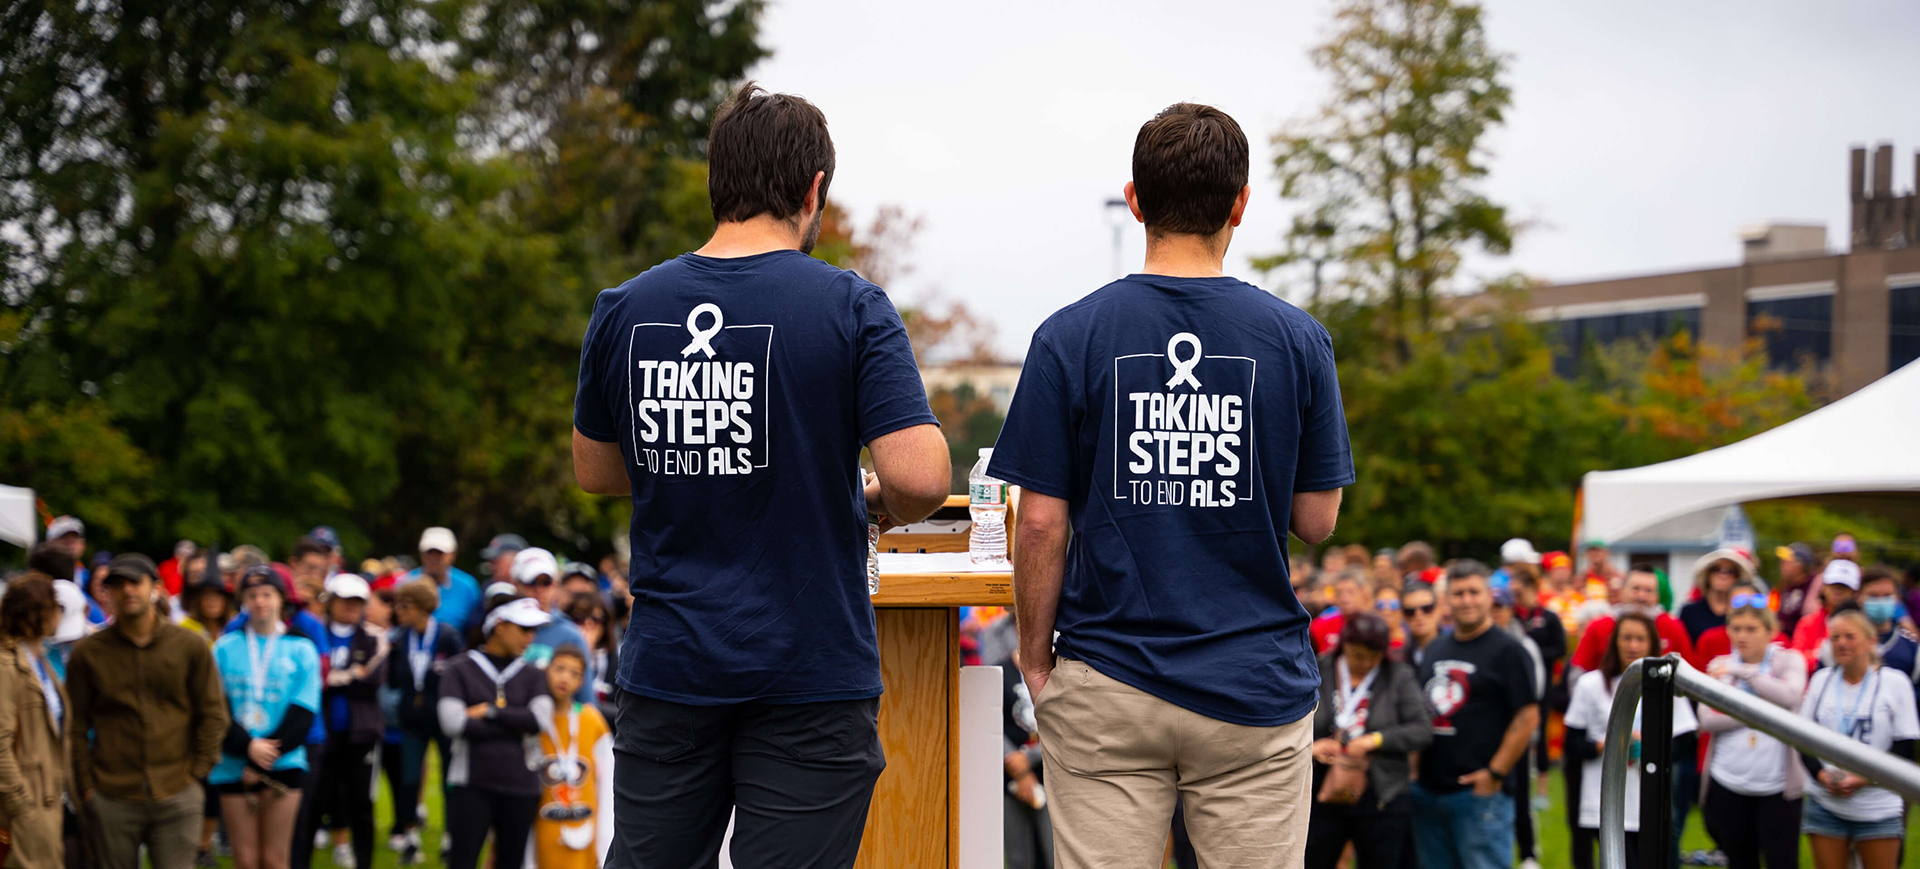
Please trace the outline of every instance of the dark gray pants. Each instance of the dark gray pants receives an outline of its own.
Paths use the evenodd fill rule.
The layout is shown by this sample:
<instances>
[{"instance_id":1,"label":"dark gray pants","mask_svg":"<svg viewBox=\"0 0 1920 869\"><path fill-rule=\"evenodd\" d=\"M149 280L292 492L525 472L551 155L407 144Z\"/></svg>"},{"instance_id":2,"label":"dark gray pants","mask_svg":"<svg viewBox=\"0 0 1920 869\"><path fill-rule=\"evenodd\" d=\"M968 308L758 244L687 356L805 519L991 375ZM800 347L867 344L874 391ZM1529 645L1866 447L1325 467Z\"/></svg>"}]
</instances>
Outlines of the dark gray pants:
<instances>
[{"instance_id":1,"label":"dark gray pants","mask_svg":"<svg viewBox=\"0 0 1920 869\"><path fill-rule=\"evenodd\" d=\"M142 845L146 846L149 861L153 869L190 869L196 854L204 806L204 789L197 783L190 783L184 791L164 799L150 801L124 802L96 793L86 803L99 864L106 869L137 869L140 865L139 853Z\"/></svg>"},{"instance_id":2,"label":"dark gray pants","mask_svg":"<svg viewBox=\"0 0 1920 869\"><path fill-rule=\"evenodd\" d=\"M885 764L877 730L878 699L787 705L753 703L719 706L690 706L619 691L614 752L614 838L606 860L606 869L705 869L716 866L730 812L736 817L730 851L732 865L769 869L838 869L852 866L859 847L875 783Z\"/></svg>"}]
</instances>

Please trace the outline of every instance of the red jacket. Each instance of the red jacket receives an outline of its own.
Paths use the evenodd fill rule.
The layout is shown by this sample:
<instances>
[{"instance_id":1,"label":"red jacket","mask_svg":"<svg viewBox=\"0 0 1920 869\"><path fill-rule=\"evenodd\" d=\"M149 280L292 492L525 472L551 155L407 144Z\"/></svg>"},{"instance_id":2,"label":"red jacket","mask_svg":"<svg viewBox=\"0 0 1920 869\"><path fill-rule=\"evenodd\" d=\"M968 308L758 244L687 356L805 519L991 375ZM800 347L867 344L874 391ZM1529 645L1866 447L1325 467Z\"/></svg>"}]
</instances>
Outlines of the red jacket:
<instances>
[{"instance_id":1,"label":"red jacket","mask_svg":"<svg viewBox=\"0 0 1920 869\"><path fill-rule=\"evenodd\" d=\"M1344 625L1344 615L1335 610L1329 610L1310 623L1310 636L1317 654L1326 654L1339 644L1340 635Z\"/></svg>"},{"instance_id":2,"label":"red jacket","mask_svg":"<svg viewBox=\"0 0 1920 869\"><path fill-rule=\"evenodd\" d=\"M1584 671L1598 670L1612 636L1616 620L1611 614L1594 619L1587 627L1572 658L1572 665ZM1669 614L1662 612L1655 619L1656 629L1660 637L1659 655L1675 651L1692 664L1694 657L1693 647L1683 624Z\"/></svg>"}]
</instances>

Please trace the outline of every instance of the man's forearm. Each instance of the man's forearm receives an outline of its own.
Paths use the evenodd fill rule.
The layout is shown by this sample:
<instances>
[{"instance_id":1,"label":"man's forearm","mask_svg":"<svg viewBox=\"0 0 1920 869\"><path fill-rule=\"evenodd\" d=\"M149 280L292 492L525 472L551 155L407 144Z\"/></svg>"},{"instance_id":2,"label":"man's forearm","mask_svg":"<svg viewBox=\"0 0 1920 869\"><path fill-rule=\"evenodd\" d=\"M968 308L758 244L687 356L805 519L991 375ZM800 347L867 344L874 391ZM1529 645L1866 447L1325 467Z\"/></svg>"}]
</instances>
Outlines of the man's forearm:
<instances>
[{"instance_id":1,"label":"man's forearm","mask_svg":"<svg viewBox=\"0 0 1920 869\"><path fill-rule=\"evenodd\" d=\"M1020 654L1023 668L1047 668L1052 662L1052 642L1063 581L1069 530L1063 527L1033 527L1022 523L1016 540L1013 579Z\"/></svg>"},{"instance_id":2,"label":"man's forearm","mask_svg":"<svg viewBox=\"0 0 1920 869\"><path fill-rule=\"evenodd\" d=\"M1504 776L1515 766L1528 746L1538 724L1538 705L1528 705L1511 721L1495 754L1488 767L1492 771Z\"/></svg>"}]
</instances>

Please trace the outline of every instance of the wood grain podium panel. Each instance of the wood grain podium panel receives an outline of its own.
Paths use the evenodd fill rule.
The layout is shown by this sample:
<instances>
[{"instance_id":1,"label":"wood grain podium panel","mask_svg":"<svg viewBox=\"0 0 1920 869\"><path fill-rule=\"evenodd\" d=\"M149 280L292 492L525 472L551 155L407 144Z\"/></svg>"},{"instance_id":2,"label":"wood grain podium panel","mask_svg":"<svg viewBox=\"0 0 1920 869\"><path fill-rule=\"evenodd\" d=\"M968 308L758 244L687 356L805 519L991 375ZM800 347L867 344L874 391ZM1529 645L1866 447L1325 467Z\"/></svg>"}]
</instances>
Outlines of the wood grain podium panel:
<instances>
[{"instance_id":1,"label":"wood grain podium panel","mask_svg":"<svg viewBox=\"0 0 1920 869\"><path fill-rule=\"evenodd\" d=\"M957 620L953 609L890 607L875 610L884 692L880 702L879 729L887 766L876 784L856 869L943 869L951 864L950 722L957 669Z\"/></svg>"}]
</instances>

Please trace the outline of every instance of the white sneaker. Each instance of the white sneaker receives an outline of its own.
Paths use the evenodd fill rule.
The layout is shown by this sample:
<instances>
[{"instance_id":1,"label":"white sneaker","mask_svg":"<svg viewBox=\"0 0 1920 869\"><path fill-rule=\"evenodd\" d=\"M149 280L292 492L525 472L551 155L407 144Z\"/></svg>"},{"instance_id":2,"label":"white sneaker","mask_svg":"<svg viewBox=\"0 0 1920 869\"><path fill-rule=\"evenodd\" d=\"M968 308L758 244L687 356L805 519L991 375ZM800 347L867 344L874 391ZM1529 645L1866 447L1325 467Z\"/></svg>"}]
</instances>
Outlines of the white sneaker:
<instances>
[{"instance_id":1,"label":"white sneaker","mask_svg":"<svg viewBox=\"0 0 1920 869\"><path fill-rule=\"evenodd\" d=\"M347 843L342 843L334 846L332 852L332 861L336 869L355 869L355 858L351 845Z\"/></svg>"},{"instance_id":2,"label":"white sneaker","mask_svg":"<svg viewBox=\"0 0 1920 869\"><path fill-rule=\"evenodd\" d=\"M398 853L402 851L408 844L407 834L399 833L392 834L388 841L388 849L393 852Z\"/></svg>"},{"instance_id":3,"label":"white sneaker","mask_svg":"<svg viewBox=\"0 0 1920 869\"><path fill-rule=\"evenodd\" d=\"M1521 861L1518 866L1518 869L1541 869L1541 864L1536 860L1530 858Z\"/></svg>"}]
</instances>

